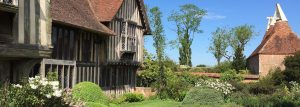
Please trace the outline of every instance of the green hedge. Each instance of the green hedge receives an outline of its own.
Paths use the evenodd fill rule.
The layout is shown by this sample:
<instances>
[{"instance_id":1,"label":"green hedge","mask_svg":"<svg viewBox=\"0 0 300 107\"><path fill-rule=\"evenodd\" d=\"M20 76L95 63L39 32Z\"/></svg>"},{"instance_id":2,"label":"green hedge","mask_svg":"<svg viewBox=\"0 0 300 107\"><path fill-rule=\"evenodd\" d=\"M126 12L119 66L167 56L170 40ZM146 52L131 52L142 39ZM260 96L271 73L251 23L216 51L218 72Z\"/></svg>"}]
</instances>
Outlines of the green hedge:
<instances>
[{"instance_id":1,"label":"green hedge","mask_svg":"<svg viewBox=\"0 0 300 107\"><path fill-rule=\"evenodd\" d=\"M187 94L183 100L182 104L185 105L197 104L202 105L221 104L225 103L224 102L224 98L222 94L223 93L221 93L216 90L208 88L202 87L195 87L191 89Z\"/></svg>"},{"instance_id":2,"label":"green hedge","mask_svg":"<svg viewBox=\"0 0 300 107\"><path fill-rule=\"evenodd\" d=\"M74 86L72 92L73 90L73 95L75 99L77 99L81 100L85 102L92 102L97 103L106 104L108 103L108 99L107 98L104 94L100 87L98 85L91 82L82 82L78 84L77 84Z\"/></svg>"},{"instance_id":3,"label":"green hedge","mask_svg":"<svg viewBox=\"0 0 300 107\"><path fill-rule=\"evenodd\" d=\"M132 102L140 102L145 100L145 98L143 94L133 93L125 93L127 94L123 94L119 99L117 99L116 103L121 104L119 103L127 102L131 103Z\"/></svg>"}]
</instances>

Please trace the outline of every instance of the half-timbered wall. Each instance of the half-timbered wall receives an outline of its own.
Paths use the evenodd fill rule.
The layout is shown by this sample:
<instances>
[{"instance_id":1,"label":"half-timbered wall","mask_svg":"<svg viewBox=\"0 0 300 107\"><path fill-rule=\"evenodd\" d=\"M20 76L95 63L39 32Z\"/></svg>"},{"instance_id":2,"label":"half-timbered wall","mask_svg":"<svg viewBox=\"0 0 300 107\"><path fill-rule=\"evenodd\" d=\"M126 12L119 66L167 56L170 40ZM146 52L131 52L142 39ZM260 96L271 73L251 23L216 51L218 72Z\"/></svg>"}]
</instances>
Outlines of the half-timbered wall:
<instances>
[{"instance_id":1,"label":"half-timbered wall","mask_svg":"<svg viewBox=\"0 0 300 107\"><path fill-rule=\"evenodd\" d=\"M137 0L124 0L123 4L122 5L114 19L110 22L109 26L113 31L117 33L117 36L109 38L108 46L109 48L108 60L111 61L119 61L123 52L133 52L134 54L133 61L140 62L142 61L143 55L143 34L144 34L143 30L143 26L141 20L141 15L138 7Z\"/></svg>"},{"instance_id":2,"label":"half-timbered wall","mask_svg":"<svg viewBox=\"0 0 300 107\"><path fill-rule=\"evenodd\" d=\"M51 44L51 19L49 13L50 9L49 7L50 1L48 0L19 0L19 8L16 19L13 20L18 23L14 23L14 29L15 31L13 35L15 39L14 42L20 44L29 44L34 45L38 44L44 46L50 46Z\"/></svg>"},{"instance_id":3,"label":"half-timbered wall","mask_svg":"<svg viewBox=\"0 0 300 107\"><path fill-rule=\"evenodd\" d=\"M59 75L59 79L61 83L63 88L71 88L75 84L80 82L87 81L93 82L97 84L105 91L107 95L120 95L127 92L132 92L133 87L135 87L135 77L137 66L129 66L123 63L122 65L110 64L107 63L107 45L106 41L108 40L107 37L104 37L99 34L94 33L80 29L60 24L54 24L52 28L52 42L53 46L52 59L45 59L41 62L40 69L42 76L49 72L57 71Z\"/></svg>"},{"instance_id":4,"label":"half-timbered wall","mask_svg":"<svg viewBox=\"0 0 300 107\"><path fill-rule=\"evenodd\" d=\"M106 62L106 44L107 38L95 33L76 28L63 25L59 24L54 24L52 28L52 42L53 46L52 59L44 59L41 65L41 71L46 73L50 71L57 71L59 75L60 80L62 83L64 88L71 87L76 83L84 81L89 81L93 82L102 86L101 81L105 81L107 78L107 76L100 77L103 75L105 69L104 65ZM76 65L68 64L69 62L72 63L74 62Z\"/></svg>"},{"instance_id":5,"label":"half-timbered wall","mask_svg":"<svg viewBox=\"0 0 300 107\"><path fill-rule=\"evenodd\" d=\"M104 90L111 95L120 95L127 92L132 92L135 87L136 76L136 72L139 67L139 63L141 63L143 59L143 50L144 40L143 42L144 29L143 25L141 21L141 16L137 0L124 0L119 10L113 19L108 25L109 28L117 34L116 36L109 37L108 42L108 61L107 72L111 81L109 83L103 82L107 83L105 85L108 89L107 91L104 87Z\"/></svg>"}]
</instances>

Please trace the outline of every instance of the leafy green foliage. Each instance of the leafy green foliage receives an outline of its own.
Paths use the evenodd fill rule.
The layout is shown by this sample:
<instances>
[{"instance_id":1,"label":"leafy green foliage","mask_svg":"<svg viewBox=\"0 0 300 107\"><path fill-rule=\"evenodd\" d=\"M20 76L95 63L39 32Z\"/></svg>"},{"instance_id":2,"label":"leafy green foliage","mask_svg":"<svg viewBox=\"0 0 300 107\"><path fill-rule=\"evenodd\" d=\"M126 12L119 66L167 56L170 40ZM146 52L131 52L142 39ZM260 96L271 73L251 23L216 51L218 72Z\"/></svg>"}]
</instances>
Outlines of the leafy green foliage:
<instances>
[{"instance_id":1,"label":"leafy green foliage","mask_svg":"<svg viewBox=\"0 0 300 107\"><path fill-rule=\"evenodd\" d=\"M279 85L284 84L286 83L286 79L285 81L286 76L285 76L283 71L282 71L278 68L274 69L276 70L270 72L269 75L273 75L271 77L274 82L275 85Z\"/></svg>"},{"instance_id":2,"label":"leafy green foliage","mask_svg":"<svg viewBox=\"0 0 300 107\"><path fill-rule=\"evenodd\" d=\"M145 96L144 98L143 94L133 93L125 93L127 94L122 95L119 101L119 103L127 102L131 103L134 102L140 102L145 100Z\"/></svg>"},{"instance_id":3,"label":"leafy green foliage","mask_svg":"<svg viewBox=\"0 0 300 107\"><path fill-rule=\"evenodd\" d=\"M58 72L57 71L51 72L50 70L47 74L46 78L51 81L58 81Z\"/></svg>"},{"instance_id":4,"label":"leafy green foliage","mask_svg":"<svg viewBox=\"0 0 300 107\"><path fill-rule=\"evenodd\" d=\"M222 73L229 70L233 69L232 64L232 62L228 61L224 61L220 63L214 67L214 71L217 72Z\"/></svg>"},{"instance_id":5,"label":"leafy green foliage","mask_svg":"<svg viewBox=\"0 0 300 107\"><path fill-rule=\"evenodd\" d=\"M179 57L180 65L185 65L192 66L191 59L191 46L193 41L194 33L199 33L202 31L199 29L202 18L206 13L206 11L200 8L193 4L187 4L182 6L181 6L179 11L176 11L171 14L168 19L171 21L175 22L177 30L177 33L178 37L176 43L180 44L179 47L179 51L180 59Z\"/></svg>"},{"instance_id":6,"label":"leafy green foliage","mask_svg":"<svg viewBox=\"0 0 300 107\"><path fill-rule=\"evenodd\" d=\"M59 82L57 81L53 81L45 79L47 78L42 78L38 76L33 77L35 78L29 78L27 83L21 85L19 84L5 84L5 86L0 91L0 105L5 107L9 107L34 106L56 107L61 107L70 106L78 104L75 100L73 100L71 95L69 95L67 91L63 91L62 89L59 89Z\"/></svg>"},{"instance_id":7,"label":"leafy green foliage","mask_svg":"<svg viewBox=\"0 0 300 107\"><path fill-rule=\"evenodd\" d=\"M177 74L173 73L169 73L167 76L167 84L165 90L163 90L161 94L162 94L161 99L172 99L178 101L182 101L186 94L192 86L193 88L197 82L198 81L201 79L206 79L200 76L197 76L193 75L188 72L182 72L184 73L179 73ZM156 88L159 83L160 82L156 82L154 85L154 88Z\"/></svg>"},{"instance_id":8,"label":"leafy green foliage","mask_svg":"<svg viewBox=\"0 0 300 107\"><path fill-rule=\"evenodd\" d=\"M196 67L207 67L207 66L203 64L198 64L200 65L196 65Z\"/></svg>"},{"instance_id":9,"label":"leafy green foliage","mask_svg":"<svg viewBox=\"0 0 300 107\"><path fill-rule=\"evenodd\" d=\"M278 90L278 86L273 85L275 84L273 80L272 79L271 75L268 75L264 77L259 80L260 81L255 83L249 84L249 92L252 94L256 94L254 95L261 94L273 94L276 90L277 88Z\"/></svg>"},{"instance_id":10,"label":"leafy green foliage","mask_svg":"<svg viewBox=\"0 0 300 107\"><path fill-rule=\"evenodd\" d=\"M138 73L137 78L137 86L150 87L153 83L158 81L159 73L159 66L160 66L155 57L151 54L146 51L144 51L144 62L141 69L142 71ZM174 72L178 70L178 66L174 61L169 58L166 58L166 60L164 60L164 68L166 75L171 74L169 73Z\"/></svg>"},{"instance_id":11,"label":"leafy green foliage","mask_svg":"<svg viewBox=\"0 0 300 107\"><path fill-rule=\"evenodd\" d=\"M91 82L82 82L80 83L79 83L74 86L72 92L73 90L73 95L75 99L79 99L86 102L92 102L104 104L106 105L108 102L108 100L101 89L98 85Z\"/></svg>"},{"instance_id":12,"label":"leafy green foliage","mask_svg":"<svg viewBox=\"0 0 300 107\"><path fill-rule=\"evenodd\" d=\"M157 58L159 66L159 80L161 84L160 85L158 88L158 94L160 94L160 91L164 89L166 85L166 76L164 66L163 59L164 61L164 56L165 42L165 37L163 27L161 20L162 14L159 9L158 7L153 7L155 8L150 9L150 17L152 32L153 37L154 41L153 47L154 46L156 50Z\"/></svg>"},{"instance_id":13,"label":"leafy green foliage","mask_svg":"<svg viewBox=\"0 0 300 107\"><path fill-rule=\"evenodd\" d=\"M227 70L229 71L225 71L225 72L221 74L220 80L224 81L235 82L239 82L243 80L244 79L242 75L238 74L237 74L235 70Z\"/></svg>"},{"instance_id":14,"label":"leafy green foliage","mask_svg":"<svg viewBox=\"0 0 300 107\"><path fill-rule=\"evenodd\" d=\"M237 48L234 53L233 62L232 63L232 67L237 71L239 71L246 68L246 58L244 54L243 55L243 51L242 48Z\"/></svg>"},{"instance_id":15,"label":"leafy green foliage","mask_svg":"<svg viewBox=\"0 0 300 107\"><path fill-rule=\"evenodd\" d=\"M253 36L255 32L254 31L254 27L250 25L240 25L242 26L238 26L232 29L232 35L230 39L228 40L231 42L229 42L231 46L234 50L234 55L232 65L235 70L238 71L246 68L246 59L244 54L243 54L246 44L250 41Z\"/></svg>"},{"instance_id":16,"label":"leafy green foliage","mask_svg":"<svg viewBox=\"0 0 300 107\"><path fill-rule=\"evenodd\" d=\"M213 37L212 38L212 43L210 47L209 46L209 50L214 56L217 60L218 66L220 62L223 57L227 57L227 49L229 46L228 39L230 35L229 31L225 28L216 28L218 29L214 32L212 32Z\"/></svg>"},{"instance_id":17,"label":"leafy green foliage","mask_svg":"<svg viewBox=\"0 0 300 107\"><path fill-rule=\"evenodd\" d=\"M295 56L290 56L286 57L285 62L284 60L284 64L286 68L283 74L285 75L285 79L287 82L292 81L298 81L296 82L300 83L300 78L299 80L300 76L300 52L297 52L293 55Z\"/></svg>"},{"instance_id":18,"label":"leafy green foliage","mask_svg":"<svg viewBox=\"0 0 300 107\"><path fill-rule=\"evenodd\" d=\"M187 71L190 72L201 72L212 73L216 73L217 72L214 68L210 67L195 67L191 68ZM183 71L184 73L184 70Z\"/></svg>"},{"instance_id":19,"label":"leafy green foliage","mask_svg":"<svg viewBox=\"0 0 300 107\"><path fill-rule=\"evenodd\" d=\"M182 103L184 105L192 104L205 105L218 104L222 104L224 103L224 99L222 93L219 92L213 89L201 87L194 87L196 88L192 88L188 93L184 99Z\"/></svg>"}]
</instances>

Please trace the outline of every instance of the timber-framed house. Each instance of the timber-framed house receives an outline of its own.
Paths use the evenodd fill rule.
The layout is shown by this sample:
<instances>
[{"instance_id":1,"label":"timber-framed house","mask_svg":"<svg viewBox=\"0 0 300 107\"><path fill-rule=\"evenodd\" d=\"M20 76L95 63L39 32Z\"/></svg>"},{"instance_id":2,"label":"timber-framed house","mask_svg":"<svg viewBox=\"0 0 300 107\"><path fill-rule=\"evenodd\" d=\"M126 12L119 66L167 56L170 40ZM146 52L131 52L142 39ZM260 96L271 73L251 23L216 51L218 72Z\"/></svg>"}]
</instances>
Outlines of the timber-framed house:
<instances>
[{"instance_id":1,"label":"timber-framed house","mask_svg":"<svg viewBox=\"0 0 300 107\"><path fill-rule=\"evenodd\" d=\"M135 87L136 73L143 59L143 45L144 35L149 34L150 30L143 0L50 0L10 0L16 2L17 5L8 4L4 2L0 2L1 6L0 15L10 20L10 24L6 24L7 21L0 21L0 28L11 28L8 30L0 30L0 42L3 34L8 34L4 31L11 31L9 37L13 37L10 43L5 42L1 42L0 49L0 70L7 75L1 77L1 81L20 82L20 78L24 77L33 76L39 74L44 77L49 72L58 72L59 79L63 88L70 88L77 83L84 81L90 81L97 84L108 94L113 94L118 95L127 92L133 91ZM9 47L16 46L21 49L19 51ZM3 5L7 6L9 9L2 9ZM8 11L10 8L15 11ZM18 74L22 72L22 77Z\"/></svg>"}]
</instances>

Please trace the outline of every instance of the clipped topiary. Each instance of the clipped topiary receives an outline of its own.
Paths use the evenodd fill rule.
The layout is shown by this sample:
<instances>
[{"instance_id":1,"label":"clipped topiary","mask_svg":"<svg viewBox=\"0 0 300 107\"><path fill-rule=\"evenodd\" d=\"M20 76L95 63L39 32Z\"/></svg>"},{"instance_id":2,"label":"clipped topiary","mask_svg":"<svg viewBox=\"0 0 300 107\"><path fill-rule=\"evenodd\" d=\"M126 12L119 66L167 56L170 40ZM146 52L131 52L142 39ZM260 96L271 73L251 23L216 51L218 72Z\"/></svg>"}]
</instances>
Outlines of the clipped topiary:
<instances>
[{"instance_id":1,"label":"clipped topiary","mask_svg":"<svg viewBox=\"0 0 300 107\"><path fill-rule=\"evenodd\" d=\"M81 100L85 102L92 102L97 103L106 104L108 103L108 99L107 98L104 94L100 87L98 85L91 82L82 82L78 84L77 84L74 86L72 91L73 93L74 98L77 99Z\"/></svg>"},{"instance_id":2,"label":"clipped topiary","mask_svg":"<svg viewBox=\"0 0 300 107\"><path fill-rule=\"evenodd\" d=\"M224 102L224 98L222 94L218 91L210 88L202 87L195 87L191 89L187 94L183 100L182 104L185 105L206 105L219 104L223 104Z\"/></svg>"}]
</instances>

